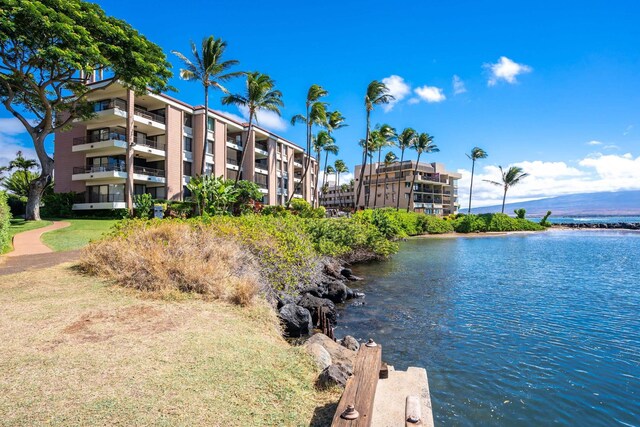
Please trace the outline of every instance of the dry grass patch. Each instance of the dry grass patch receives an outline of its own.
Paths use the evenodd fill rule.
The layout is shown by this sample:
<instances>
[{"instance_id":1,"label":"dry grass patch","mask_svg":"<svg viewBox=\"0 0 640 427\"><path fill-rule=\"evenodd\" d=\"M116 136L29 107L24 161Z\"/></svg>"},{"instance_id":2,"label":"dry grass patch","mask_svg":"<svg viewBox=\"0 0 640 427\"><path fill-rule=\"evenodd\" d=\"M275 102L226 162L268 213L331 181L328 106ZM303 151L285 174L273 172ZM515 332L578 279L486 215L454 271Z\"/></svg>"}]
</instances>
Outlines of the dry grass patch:
<instances>
[{"instance_id":1,"label":"dry grass patch","mask_svg":"<svg viewBox=\"0 0 640 427\"><path fill-rule=\"evenodd\" d=\"M230 237L219 236L200 226L193 227L183 223L167 222L148 227L139 227L117 236L112 236L90 245L84 250L80 265L81 269L88 273L111 279L124 286L146 291L163 292L177 291L200 294L204 296L244 305L251 303L259 291L258 274L259 268L253 256Z\"/></svg>"},{"instance_id":2,"label":"dry grass patch","mask_svg":"<svg viewBox=\"0 0 640 427\"><path fill-rule=\"evenodd\" d=\"M139 298L140 293L109 285L99 280L76 273L67 266L57 267L2 277L0 288L0 341L3 347L0 356L0 424L12 426L35 425L199 425L222 426L290 426L309 425L317 407L336 399L335 394L319 393L312 387L316 374L312 361L300 350L286 343L279 334L273 310L260 302L244 308L228 303L193 298L177 302Z\"/></svg>"}]
</instances>

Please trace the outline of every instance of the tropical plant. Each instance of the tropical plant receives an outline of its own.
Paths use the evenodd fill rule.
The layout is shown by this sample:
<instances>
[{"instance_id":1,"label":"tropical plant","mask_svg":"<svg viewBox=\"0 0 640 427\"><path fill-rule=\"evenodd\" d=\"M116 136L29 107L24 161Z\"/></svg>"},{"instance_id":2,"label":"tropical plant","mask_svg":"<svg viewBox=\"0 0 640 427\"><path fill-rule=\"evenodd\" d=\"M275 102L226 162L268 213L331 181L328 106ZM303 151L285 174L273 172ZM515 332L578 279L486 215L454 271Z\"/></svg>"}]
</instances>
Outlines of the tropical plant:
<instances>
[{"instance_id":1,"label":"tropical plant","mask_svg":"<svg viewBox=\"0 0 640 427\"><path fill-rule=\"evenodd\" d=\"M400 195L401 191L402 175L402 167L404 159L404 154L406 149L410 148L414 145L416 140L418 136L417 132L411 128L406 128L398 135L397 144L401 151L400 164L401 166L398 181L398 187L396 205L396 211L399 211Z\"/></svg>"},{"instance_id":2,"label":"tropical plant","mask_svg":"<svg viewBox=\"0 0 640 427\"><path fill-rule=\"evenodd\" d=\"M541 225L544 227L550 227L551 225L551 224L548 220L549 216L550 217L552 213L549 209L545 215L540 222L540 226Z\"/></svg>"},{"instance_id":3,"label":"tropical plant","mask_svg":"<svg viewBox=\"0 0 640 427\"><path fill-rule=\"evenodd\" d=\"M472 160L472 169L470 186L469 199L469 203L468 212L470 215L471 207L471 202L472 196L473 184L475 165L476 160L480 159L484 159L488 157L488 154L482 148L478 147L474 147L470 154L466 154L468 158Z\"/></svg>"},{"instance_id":4,"label":"tropical plant","mask_svg":"<svg viewBox=\"0 0 640 427\"><path fill-rule=\"evenodd\" d=\"M348 184L343 184L338 188L340 189L339 193L338 200L339 207L342 207L342 199L343 197L341 193L343 193L349 191L349 187L350 188Z\"/></svg>"},{"instance_id":5,"label":"tropical plant","mask_svg":"<svg viewBox=\"0 0 640 427\"><path fill-rule=\"evenodd\" d=\"M319 168L321 164L321 152L325 151L326 154L325 159L325 170L328 166L327 159L330 152L337 154L338 152L338 147L335 143L335 140L331 136L328 131L322 130L314 137L313 142L313 149L316 154L317 161L316 164L316 170L314 187L318 188L319 173L320 169ZM326 170L324 176L323 181L323 187L326 182Z\"/></svg>"},{"instance_id":6,"label":"tropical plant","mask_svg":"<svg viewBox=\"0 0 640 427\"><path fill-rule=\"evenodd\" d=\"M150 193L144 193L143 194L139 194L134 197L135 210L134 211L136 218L146 219L150 219L153 212L153 199Z\"/></svg>"},{"instance_id":7,"label":"tropical plant","mask_svg":"<svg viewBox=\"0 0 640 427\"><path fill-rule=\"evenodd\" d=\"M333 131L348 126L345 122L345 118L340 111L336 110L337 111L329 112L327 114L327 121L326 126L328 134L332 136ZM333 144L325 147L325 168L328 164L328 157L329 153L337 155L339 151L339 148L336 143L333 137ZM323 180L323 186L326 181L326 176Z\"/></svg>"},{"instance_id":8,"label":"tropical plant","mask_svg":"<svg viewBox=\"0 0 640 427\"><path fill-rule=\"evenodd\" d=\"M525 219L526 211L524 208L522 208L514 210L514 214L515 213L517 218L520 219Z\"/></svg>"},{"instance_id":9,"label":"tropical plant","mask_svg":"<svg viewBox=\"0 0 640 427\"><path fill-rule=\"evenodd\" d=\"M222 91L225 95L228 91L223 84L232 78L237 77L243 73L239 72L228 72L228 69L238 64L238 60L222 60L227 44L221 39L210 36L202 40L201 49L199 52L197 46L192 40L191 45L192 60L188 58L180 52L174 50L170 51L179 58L183 63L186 68L180 69L180 78L184 80L193 81L199 81L202 85L204 89L205 124L203 139L203 146L201 166L200 171L204 176L206 165L206 154L209 120L208 122L209 100L209 88Z\"/></svg>"},{"instance_id":10,"label":"tropical plant","mask_svg":"<svg viewBox=\"0 0 640 427\"><path fill-rule=\"evenodd\" d=\"M328 175L336 174L336 170L335 169L332 165L328 165L325 170L325 176L330 176ZM323 184L323 188L326 186L328 186L328 182L326 182Z\"/></svg>"},{"instance_id":11,"label":"tropical plant","mask_svg":"<svg viewBox=\"0 0 640 427\"><path fill-rule=\"evenodd\" d=\"M504 189L501 213L504 213L507 192L509 188L517 184L524 178L529 175L523 172L522 168L516 166L512 166L506 171L503 170L502 166L499 167L501 174L501 181L483 180L494 185L502 187Z\"/></svg>"},{"instance_id":12,"label":"tropical plant","mask_svg":"<svg viewBox=\"0 0 640 427\"><path fill-rule=\"evenodd\" d=\"M263 110L272 112L280 115L280 108L284 106L282 99L282 93L278 90L274 89L275 83L268 75L257 72L246 73L246 92L244 95L240 94L231 94L222 98L223 105L234 105L244 107L248 110L249 118L248 129L245 143L240 162L240 170L236 177L235 181L236 185L243 175L243 167L248 146L247 142L253 131L253 127L257 112Z\"/></svg>"},{"instance_id":13,"label":"tropical plant","mask_svg":"<svg viewBox=\"0 0 640 427\"><path fill-rule=\"evenodd\" d=\"M0 172L18 170L9 176L1 178L0 183L5 189L20 197L28 197L31 182L38 178L39 174L29 170L37 167L37 162L33 159L26 159L23 155L21 150L16 153L16 158L10 161L8 165L0 168ZM49 182L48 189L52 186Z\"/></svg>"},{"instance_id":14,"label":"tropical plant","mask_svg":"<svg viewBox=\"0 0 640 427\"><path fill-rule=\"evenodd\" d=\"M413 173L412 181L407 208L408 213L413 201L413 193L415 185L415 181L420 158L423 153L432 153L439 152L439 149L433 142L434 137L426 133L421 133L415 141L411 148L417 151L418 155L415 167Z\"/></svg>"},{"instance_id":15,"label":"tropical plant","mask_svg":"<svg viewBox=\"0 0 640 427\"><path fill-rule=\"evenodd\" d=\"M4 191L0 191L0 254L4 252L10 244L11 238L9 233L9 229L11 225L11 220L12 216L7 200L7 195Z\"/></svg>"},{"instance_id":16,"label":"tropical plant","mask_svg":"<svg viewBox=\"0 0 640 427\"><path fill-rule=\"evenodd\" d=\"M385 167L388 167L393 163L397 161L397 157L396 154L391 151L388 151L384 158L384 163ZM386 202L388 194L385 189L385 203L384 203L386 206ZM385 188L386 190L386 185Z\"/></svg>"},{"instance_id":17,"label":"tropical plant","mask_svg":"<svg viewBox=\"0 0 640 427\"><path fill-rule=\"evenodd\" d=\"M386 124L384 124L378 127L379 136L379 140L375 142L375 147L378 152L378 157L376 165L376 168L378 168L380 164L381 160L381 153L383 148L391 146L394 146L397 139L396 129ZM377 205L377 200L379 176L380 175L376 169L376 177L374 199L374 209ZM385 196L386 199L386 193Z\"/></svg>"},{"instance_id":18,"label":"tropical plant","mask_svg":"<svg viewBox=\"0 0 640 427\"><path fill-rule=\"evenodd\" d=\"M366 132L364 141L369 141L370 127L370 115L376 105L387 104L395 99L392 95L389 94L389 90L385 84L379 81L375 80L368 85L364 100L366 115ZM367 161L369 157L369 147L368 143L363 144L362 163L356 195L354 201L354 210L357 209L362 188Z\"/></svg>"},{"instance_id":19,"label":"tropical plant","mask_svg":"<svg viewBox=\"0 0 640 427\"><path fill-rule=\"evenodd\" d=\"M326 127L327 121L326 103L318 101L329 94L321 85L313 84L308 90L305 104L306 108L306 115L296 115L292 117L291 124L304 123L306 126L306 148L305 153L308 157L303 160L303 172L300 181L295 184L294 189L287 201L288 206L292 199L299 187L304 181L308 172L311 160L312 144L313 137L312 130L313 125L317 125Z\"/></svg>"},{"instance_id":20,"label":"tropical plant","mask_svg":"<svg viewBox=\"0 0 640 427\"><path fill-rule=\"evenodd\" d=\"M17 0L3 0L0 10L0 101L12 116L20 121L31 138L40 164L40 176L31 182L25 216L26 220L39 220L41 199L53 176L54 160L46 152L45 141L52 133L67 128L74 120L92 117L94 113L88 97L98 91L104 91L108 85L119 82L139 93L158 92L168 89L167 82L171 75L170 66L161 48L140 34L126 22L107 15L97 4L81 0L54 1L50 0L31 1ZM108 71L110 78L102 85L88 85L96 68Z\"/></svg>"}]
</instances>

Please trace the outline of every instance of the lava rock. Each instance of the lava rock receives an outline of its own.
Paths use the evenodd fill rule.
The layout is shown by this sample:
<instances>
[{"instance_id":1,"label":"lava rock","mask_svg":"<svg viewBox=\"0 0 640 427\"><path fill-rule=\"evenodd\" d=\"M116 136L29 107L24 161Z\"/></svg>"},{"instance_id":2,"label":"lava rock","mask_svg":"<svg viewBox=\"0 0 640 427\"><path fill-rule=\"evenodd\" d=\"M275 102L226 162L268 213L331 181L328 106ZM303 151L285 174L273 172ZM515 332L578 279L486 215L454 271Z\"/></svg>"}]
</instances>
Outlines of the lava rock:
<instances>
[{"instance_id":1,"label":"lava rock","mask_svg":"<svg viewBox=\"0 0 640 427\"><path fill-rule=\"evenodd\" d=\"M340 273L340 274L346 278L353 276L353 273L351 269L347 268L343 268Z\"/></svg>"},{"instance_id":2,"label":"lava rock","mask_svg":"<svg viewBox=\"0 0 640 427\"><path fill-rule=\"evenodd\" d=\"M337 364L333 364L324 369L320 374L316 382L316 386L320 389L327 389L333 386L338 386L344 388L348 379L353 373L351 369L345 365L339 363Z\"/></svg>"},{"instance_id":3,"label":"lava rock","mask_svg":"<svg viewBox=\"0 0 640 427\"><path fill-rule=\"evenodd\" d=\"M307 309L311 314L314 326L318 324L318 312L321 307L328 307L327 317L329 321L332 325L336 325L337 316L337 312L336 308L334 304L331 300L314 296L310 294L305 294L298 300L298 305Z\"/></svg>"},{"instance_id":4,"label":"lava rock","mask_svg":"<svg viewBox=\"0 0 640 427\"><path fill-rule=\"evenodd\" d=\"M344 347L350 350L358 352L360 346L359 342L353 337L349 335L346 335L341 341L340 339L340 344Z\"/></svg>"},{"instance_id":5,"label":"lava rock","mask_svg":"<svg viewBox=\"0 0 640 427\"><path fill-rule=\"evenodd\" d=\"M298 337L309 334L312 329L312 317L310 311L306 308L291 303L283 305L279 312L279 316L283 324L285 335L291 337Z\"/></svg>"},{"instance_id":6,"label":"lava rock","mask_svg":"<svg viewBox=\"0 0 640 427\"><path fill-rule=\"evenodd\" d=\"M327 336L320 333L316 333L307 340L304 345L305 348L312 345L317 344L321 345L329 354L333 364L340 363L352 368L356 356L356 352L345 347L344 347Z\"/></svg>"},{"instance_id":7,"label":"lava rock","mask_svg":"<svg viewBox=\"0 0 640 427\"><path fill-rule=\"evenodd\" d=\"M334 281L329 283L327 287L327 291L325 297L329 299L335 303L341 303L345 301L348 297L348 290L347 286L342 283L337 281Z\"/></svg>"},{"instance_id":8,"label":"lava rock","mask_svg":"<svg viewBox=\"0 0 640 427\"><path fill-rule=\"evenodd\" d=\"M331 356L327 350L319 343L315 342L308 345L304 346L306 352L311 355L319 369L324 370L332 364L332 360Z\"/></svg>"}]
</instances>

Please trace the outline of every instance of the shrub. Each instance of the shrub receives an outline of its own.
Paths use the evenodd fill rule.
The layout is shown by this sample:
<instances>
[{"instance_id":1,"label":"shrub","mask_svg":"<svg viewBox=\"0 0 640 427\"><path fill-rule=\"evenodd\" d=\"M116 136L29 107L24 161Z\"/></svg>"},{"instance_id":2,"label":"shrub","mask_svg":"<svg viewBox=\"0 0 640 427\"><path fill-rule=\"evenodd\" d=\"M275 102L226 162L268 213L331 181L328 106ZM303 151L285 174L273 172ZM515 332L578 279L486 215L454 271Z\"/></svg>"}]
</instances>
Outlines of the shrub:
<instances>
[{"instance_id":1,"label":"shrub","mask_svg":"<svg viewBox=\"0 0 640 427\"><path fill-rule=\"evenodd\" d=\"M189 224L173 221L149 221L131 220L121 223L116 231L106 238L91 244L85 249L79 267L87 273L101 276L114 280L122 286L155 292L169 292L177 290L190 293L194 293L243 305L249 304L258 292L258 265L254 256L233 239L223 235L212 233L202 224Z\"/></svg>"},{"instance_id":2,"label":"shrub","mask_svg":"<svg viewBox=\"0 0 640 427\"><path fill-rule=\"evenodd\" d=\"M280 205L267 205L262 208L261 213L263 215L281 217L283 217L289 214L289 212L284 206Z\"/></svg>"},{"instance_id":3,"label":"shrub","mask_svg":"<svg viewBox=\"0 0 640 427\"><path fill-rule=\"evenodd\" d=\"M422 215L417 218L418 226L422 233L435 234L440 234L449 233L454 231L452 221L434 216L426 215Z\"/></svg>"},{"instance_id":4,"label":"shrub","mask_svg":"<svg viewBox=\"0 0 640 427\"><path fill-rule=\"evenodd\" d=\"M540 225L544 227L551 227L552 224L548 221L548 219L551 215L552 213L551 211L547 211L547 212L540 222Z\"/></svg>"},{"instance_id":5,"label":"shrub","mask_svg":"<svg viewBox=\"0 0 640 427\"><path fill-rule=\"evenodd\" d=\"M69 192L65 193L57 193L45 194L43 197L43 203L44 205L41 209L41 213L43 217L58 217L65 218L72 217L74 213L72 209L76 196L76 192Z\"/></svg>"},{"instance_id":6,"label":"shrub","mask_svg":"<svg viewBox=\"0 0 640 427\"><path fill-rule=\"evenodd\" d=\"M0 253L2 253L4 248L5 248L10 244L9 229L10 225L10 221L12 217L11 212L9 206L7 202L7 195L4 191L0 191Z\"/></svg>"},{"instance_id":7,"label":"shrub","mask_svg":"<svg viewBox=\"0 0 640 427\"><path fill-rule=\"evenodd\" d=\"M153 199L151 194L146 193L134 195L134 205L135 203L134 216L136 218L147 219L151 218L153 210Z\"/></svg>"},{"instance_id":8,"label":"shrub","mask_svg":"<svg viewBox=\"0 0 640 427\"><path fill-rule=\"evenodd\" d=\"M26 211L27 198L25 197L18 196L14 194L6 193L7 198L7 202L9 206L11 213L13 217L24 215Z\"/></svg>"},{"instance_id":9,"label":"shrub","mask_svg":"<svg viewBox=\"0 0 640 427\"><path fill-rule=\"evenodd\" d=\"M522 208L514 210L515 215L516 213L516 218L521 219L525 219L526 211L524 208Z\"/></svg>"},{"instance_id":10,"label":"shrub","mask_svg":"<svg viewBox=\"0 0 640 427\"><path fill-rule=\"evenodd\" d=\"M501 213L494 214L468 215L461 216L457 219L453 221L453 226L456 232L462 233L483 232L498 232L521 231L539 231L545 229L538 224L528 220L519 218L513 218Z\"/></svg>"}]
</instances>

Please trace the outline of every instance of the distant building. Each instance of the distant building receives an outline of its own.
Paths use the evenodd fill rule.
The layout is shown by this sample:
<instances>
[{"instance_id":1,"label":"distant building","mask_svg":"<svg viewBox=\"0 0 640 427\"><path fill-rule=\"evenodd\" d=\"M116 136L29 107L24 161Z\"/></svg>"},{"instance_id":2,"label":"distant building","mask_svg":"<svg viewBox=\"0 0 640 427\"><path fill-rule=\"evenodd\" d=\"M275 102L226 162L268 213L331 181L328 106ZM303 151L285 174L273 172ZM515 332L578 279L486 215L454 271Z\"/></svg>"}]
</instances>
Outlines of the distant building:
<instances>
[{"instance_id":1,"label":"distant building","mask_svg":"<svg viewBox=\"0 0 640 427\"><path fill-rule=\"evenodd\" d=\"M406 161L388 164L374 163L365 167L364 182L358 204L358 210L367 207L395 207L399 197L399 206L403 209L409 208L413 211L436 215L447 215L456 213L459 207L457 181L461 178L460 174L446 171L444 165L440 163L418 163L412 200L410 200L411 185L417 161ZM362 166L358 165L355 169L355 187L357 191ZM368 173L372 170L371 177Z\"/></svg>"},{"instance_id":2,"label":"distant building","mask_svg":"<svg viewBox=\"0 0 640 427\"><path fill-rule=\"evenodd\" d=\"M244 170L242 178L257 183L263 195L262 204L283 205L291 193L312 203L315 199L315 158L310 159L310 170L302 183L303 165L308 157L300 146L256 125L247 139L248 125L213 110L205 111L204 106L193 106L163 94L150 93L139 95L116 82L101 79L88 84L105 88L93 93L90 99L93 103L95 115L87 120L76 120L70 130L55 132L55 192L77 192L79 198L72 209L83 210L131 208L134 195L148 193L157 199L182 200L190 196L186 186L190 179L200 173L203 151L205 117L209 124L205 157L206 173L234 180L240 169ZM242 165L241 160L243 151L247 151Z\"/></svg>"},{"instance_id":3,"label":"distant building","mask_svg":"<svg viewBox=\"0 0 640 427\"><path fill-rule=\"evenodd\" d=\"M328 209L352 209L354 204L355 194L354 188L352 185L346 184L341 185L329 184L325 190L319 196L320 205Z\"/></svg>"}]
</instances>

